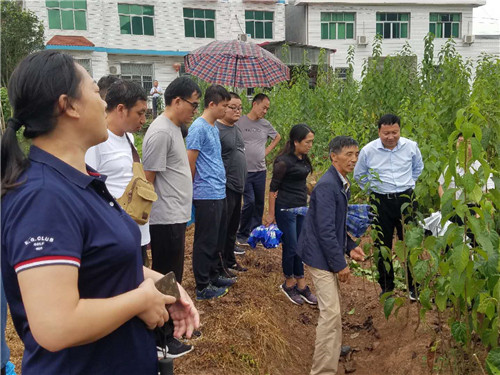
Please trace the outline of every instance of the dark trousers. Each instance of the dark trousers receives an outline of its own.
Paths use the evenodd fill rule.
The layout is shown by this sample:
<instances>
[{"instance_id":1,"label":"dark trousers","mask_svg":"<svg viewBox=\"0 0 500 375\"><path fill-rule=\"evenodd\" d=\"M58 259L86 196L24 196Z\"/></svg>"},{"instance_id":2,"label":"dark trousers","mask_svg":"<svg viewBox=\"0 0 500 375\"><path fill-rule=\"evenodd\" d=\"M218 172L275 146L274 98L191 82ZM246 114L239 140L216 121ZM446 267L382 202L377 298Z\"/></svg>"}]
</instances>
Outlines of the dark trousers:
<instances>
[{"instance_id":1,"label":"dark trousers","mask_svg":"<svg viewBox=\"0 0 500 375\"><path fill-rule=\"evenodd\" d=\"M193 250L193 271L197 289L201 290L208 286L210 282L218 278L221 258L218 251L220 242L225 239L221 230L221 225L223 225L223 219L226 215L225 208L225 199L219 200L194 200L193 202L195 209L195 228Z\"/></svg>"},{"instance_id":2,"label":"dark trousers","mask_svg":"<svg viewBox=\"0 0 500 375\"><path fill-rule=\"evenodd\" d=\"M296 254L298 240L305 217L288 211L281 211L281 206L275 206L275 213L276 223L279 229L283 232L282 238L282 266L283 272L286 278L304 278L304 267L301 258Z\"/></svg>"},{"instance_id":3,"label":"dark trousers","mask_svg":"<svg viewBox=\"0 0 500 375\"><path fill-rule=\"evenodd\" d=\"M141 251L142 261L143 266L148 267L149 267L149 260L147 254L147 249L148 245L142 245L141 247Z\"/></svg>"},{"instance_id":4,"label":"dark trousers","mask_svg":"<svg viewBox=\"0 0 500 375\"><path fill-rule=\"evenodd\" d=\"M237 234L238 238L247 239L253 229L262 224L262 218L264 210L266 179L266 171L261 171L257 172L250 172L248 173L243 196L243 206L241 214L239 229Z\"/></svg>"},{"instance_id":5,"label":"dark trousers","mask_svg":"<svg viewBox=\"0 0 500 375\"><path fill-rule=\"evenodd\" d=\"M229 268L236 264L236 259L234 254L234 250L236 239L236 234L238 229L240 217L242 194L234 191L226 187L226 215L222 218L221 235L223 239L219 244L219 251L222 255L222 267Z\"/></svg>"},{"instance_id":6,"label":"dark trousers","mask_svg":"<svg viewBox=\"0 0 500 375\"><path fill-rule=\"evenodd\" d=\"M394 231L396 228L398 239L403 240L401 206L405 203L411 203L411 198L402 195L413 196L413 191L411 190L397 195L391 195L391 197L381 194L374 194L375 199L372 198L371 203L377 207L377 214L375 218L374 223L380 227L379 241L374 245L377 247L386 246L389 250L390 257L392 255L392 250ZM377 266L379 274L379 283L383 291L392 291L394 288L394 271L392 262L392 258L386 259L380 253ZM409 217L411 207L409 206L404 210L406 224L413 218ZM410 289L413 289L413 281L411 273L408 267L408 280ZM388 271L386 268L384 262L388 262L390 266ZM415 200L413 202L413 210L417 209ZM409 264L409 258L406 263Z\"/></svg>"},{"instance_id":7,"label":"dark trousers","mask_svg":"<svg viewBox=\"0 0 500 375\"><path fill-rule=\"evenodd\" d=\"M186 223L179 223L177 224L160 224L150 225L150 226L152 261L152 269L162 274L165 274L171 271L173 271L178 282L181 283L183 276L185 245L185 239Z\"/></svg>"},{"instance_id":8,"label":"dark trousers","mask_svg":"<svg viewBox=\"0 0 500 375\"><path fill-rule=\"evenodd\" d=\"M154 97L153 95L152 102L152 110L153 118L156 118L157 116L158 97Z\"/></svg>"}]
</instances>

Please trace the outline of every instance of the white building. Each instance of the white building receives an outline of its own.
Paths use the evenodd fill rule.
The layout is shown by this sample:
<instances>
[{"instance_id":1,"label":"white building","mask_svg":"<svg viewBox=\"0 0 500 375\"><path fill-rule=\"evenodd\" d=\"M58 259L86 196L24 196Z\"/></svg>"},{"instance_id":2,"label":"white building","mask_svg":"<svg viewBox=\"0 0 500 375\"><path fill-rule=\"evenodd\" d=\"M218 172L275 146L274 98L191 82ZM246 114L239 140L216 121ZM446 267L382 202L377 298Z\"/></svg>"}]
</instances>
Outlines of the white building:
<instances>
[{"instance_id":1,"label":"white building","mask_svg":"<svg viewBox=\"0 0 500 375\"><path fill-rule=\"evenodd\" d=\"M332 66L341 73L347 66L346 59L349 46L355 46L354 74L355 78L360 78L364 61L372 55L372 44L376 34L382 35L382 56L395 55L408 42L420 63L424 50L424 37L431 31L435 34L434 51L436 56L442 46L450 37L454 39L457 51L465 58L477 59L482 52L500 55L500 36L474 36L474 31L472 26L473 8L485 4L486 0L343 0L291 0L286 10L286 20L287 24L286 39L292 41L324 47L337 50L330 59Z\"/></svg>"},{"instance_id":2,"label":"white building","mask_svg":"<svg viewBox=\"0 0 500 375\"><path fill-rule=\"evenodd\" d=\"M153 80L158 80L161 87L166 87L177 75L184 56L192 50L216 40L236 39L239 34L250 34L253 41L257 43L285 40L285 0L127 0L24 0L24 7L34 12L43 23L45 28L46 48L62 50L76 58L91 74L95 80L105 75L111 74L141 82L144 88L150 90Z\"/></svg>"}]
</instances>

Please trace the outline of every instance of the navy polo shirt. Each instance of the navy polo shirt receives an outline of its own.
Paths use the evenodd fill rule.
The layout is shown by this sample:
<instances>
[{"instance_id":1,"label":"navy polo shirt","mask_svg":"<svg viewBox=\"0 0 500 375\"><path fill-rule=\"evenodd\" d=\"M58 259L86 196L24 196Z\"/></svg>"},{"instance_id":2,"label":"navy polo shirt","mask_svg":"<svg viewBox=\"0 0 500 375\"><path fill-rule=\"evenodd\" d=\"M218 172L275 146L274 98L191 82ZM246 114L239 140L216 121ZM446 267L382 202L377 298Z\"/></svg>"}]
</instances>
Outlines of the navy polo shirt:
<instances>
[{"instance_id":1,"label":"navy polo shirt","mask_svg":"<svg viewBox=\"0 0 500 375\"><path fill-rule=\"evenodd\" d=\"M18 179L22 184L4 196L1 209L2 229L1 262L4 285L14 325L25 346L22 366L23 374L157 374L157 357L153 332L136 316L105 337L93 343L69 348L52 353L39 346L33 337L26 316L17 279L17 273L31 268L58 264L78 267L78 286L81 299L107 298L119 295L134 289L144 280L140 247L140 232L137 225L119 206L109 193L105 185L105 177L88 167L90 176L84 174L50 154L34 146L30 150L30 168Z\"/></svg>"}]
</instances>

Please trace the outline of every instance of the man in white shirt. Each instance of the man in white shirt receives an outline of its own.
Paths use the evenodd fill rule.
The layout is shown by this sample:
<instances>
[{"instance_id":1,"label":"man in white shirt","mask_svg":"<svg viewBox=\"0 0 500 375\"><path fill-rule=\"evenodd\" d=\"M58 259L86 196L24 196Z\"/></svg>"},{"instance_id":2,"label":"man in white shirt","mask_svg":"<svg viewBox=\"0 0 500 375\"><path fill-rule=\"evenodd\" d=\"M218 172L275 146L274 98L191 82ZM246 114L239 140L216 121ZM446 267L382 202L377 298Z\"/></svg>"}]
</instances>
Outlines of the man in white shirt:
<instances>
[{"instance_id":1,"label":"man in white shirt","mask_svg":"<svg viewBox=\"0 0 500 375\"><path fill-rule=\"evenodd\" d=\"M87 151L85 159L87 164L99 172L107 176L106 185L109 191L116 199L122 196L126 187L132 178L133 155L132 151L133 139L132 133L139 131L146 121L145 115L147 107L147 95L141 85L135 82L118 80L109 87L106 95L107 109L107 124L109 137L107 141L92 147ZM138 227L141 231L141 244L143 263L147 265L146 248L150 241L149 223Z\"/></svg>"},{"instance_id":2,"label":"man in white shirt","mask_svg":"<svg viewBox=\"0 0 500 375\"><path fill-rule=\"evenodd\" d=\"M159 85L157 80L153 81L153 86L150 91L150 95L152 96L152 102L153 118L157 118L158 99L163 93L162 89Z\"/></svg>"}]
</instances>

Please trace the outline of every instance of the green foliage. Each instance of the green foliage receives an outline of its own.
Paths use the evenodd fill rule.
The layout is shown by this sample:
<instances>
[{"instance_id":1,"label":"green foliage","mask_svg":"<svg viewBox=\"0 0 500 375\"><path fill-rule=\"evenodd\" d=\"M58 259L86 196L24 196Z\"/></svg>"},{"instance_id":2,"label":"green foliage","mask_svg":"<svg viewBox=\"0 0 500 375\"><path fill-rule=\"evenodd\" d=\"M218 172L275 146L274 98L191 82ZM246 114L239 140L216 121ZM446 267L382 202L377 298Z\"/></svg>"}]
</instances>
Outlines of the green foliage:
<instances>
[{"instance_id":1,"label":"green foliage","mask_svg":"<svg viewBox=\"0 0 500 375\"><path fill-rule=\"evenodd\" d=\"M9 78L17 64L26 56L33 52L40 50L44 48L44 28L42 23L33 12L23 10L18 1L1 1L0 5L1 9L1 13L0 17L1 23L1 86L7 86Z\"/></svg>"}]
</instances>

